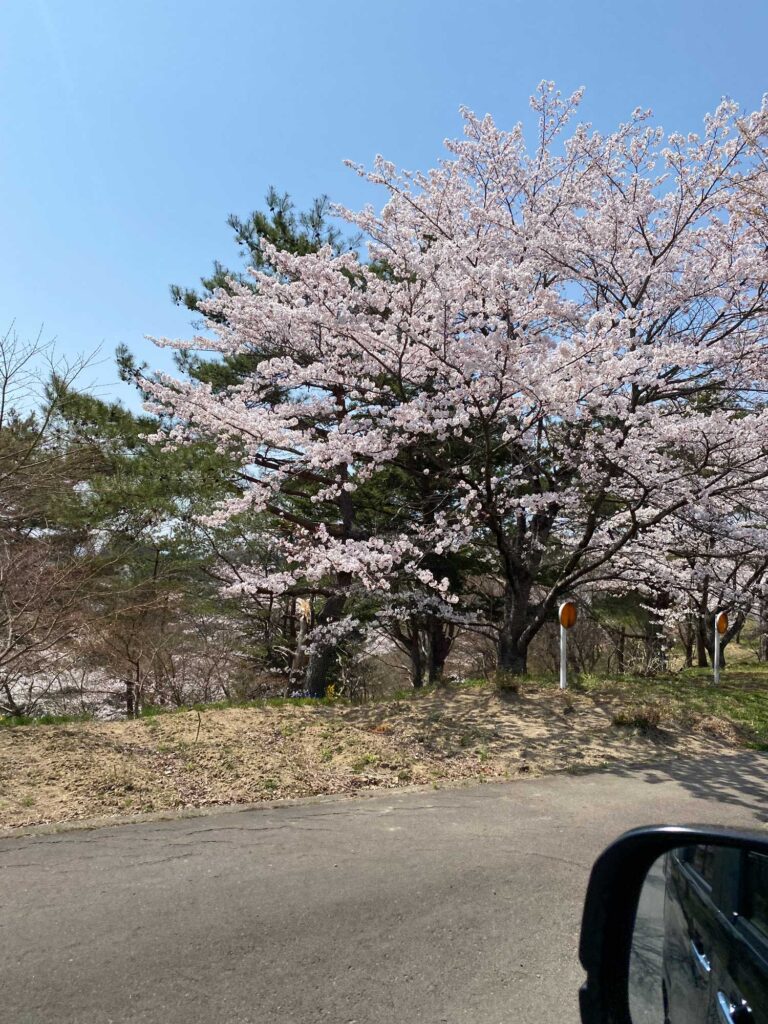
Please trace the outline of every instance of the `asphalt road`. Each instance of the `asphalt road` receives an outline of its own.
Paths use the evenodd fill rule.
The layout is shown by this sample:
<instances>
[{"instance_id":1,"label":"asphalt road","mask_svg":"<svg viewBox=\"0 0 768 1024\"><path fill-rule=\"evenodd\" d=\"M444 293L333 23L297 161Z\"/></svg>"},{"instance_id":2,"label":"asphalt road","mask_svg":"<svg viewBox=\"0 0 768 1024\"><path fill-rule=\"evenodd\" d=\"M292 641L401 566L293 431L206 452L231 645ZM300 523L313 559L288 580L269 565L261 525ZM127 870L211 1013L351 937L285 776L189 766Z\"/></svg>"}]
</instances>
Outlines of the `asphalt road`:
<instances>
[{"instance_id":1,"label":"asphalt road","mask_svg":"<svg viewBox=\"0 0 768 1024\"><path fill-rule=\"evenodd\" d=\"M663 857L650 868L640 895L632 940L629 983L629 1003L633 1024L660 1024L664 1018L661 980L663 967L665 878Z\"/></svg>"},{"instance_id":2,"label":"asphalt road","mask_svg":"<svg viewBox=\"0 0 768 1024\"><path fill-rule=\"evenodd\" d=\"M569 776L437 791L391 793L184 819L0 840L0 1020L17 1024L116 1024L124 1022L183 1024L385 1024L566 1024L577 1021L577 992L582 976L576 953L582 899L591 863L604 846L626 828L647 822L753 824L768 819L768 758L756 753L656 769Z\"/></svg>"}]
</instances>

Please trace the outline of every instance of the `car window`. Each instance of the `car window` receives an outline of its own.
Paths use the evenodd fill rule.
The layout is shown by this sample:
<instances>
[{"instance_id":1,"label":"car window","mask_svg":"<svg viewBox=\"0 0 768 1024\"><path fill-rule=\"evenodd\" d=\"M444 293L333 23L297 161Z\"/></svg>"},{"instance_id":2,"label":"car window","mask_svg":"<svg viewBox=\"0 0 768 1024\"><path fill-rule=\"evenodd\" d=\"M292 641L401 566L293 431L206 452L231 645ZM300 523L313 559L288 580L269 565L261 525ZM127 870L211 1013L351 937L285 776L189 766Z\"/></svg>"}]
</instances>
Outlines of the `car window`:
<instances>
[{"instance_id":1,"label":"car window","mask_svg":"<svg viewBox=\"0 0 768 1024\"><path fill-rule=\"evenodd\" d=\"M742 915L768 939L768 855L749 852L745 858L742 893L743 903Z\"/></svg>"},{"instance_id":2,"label":"car window","mask_svg":"<svg viewBox=\"0 0 768 1024\"><path fill-rule=\"evenodd\" d=\"M696 873L704 882L710 889L713 883L716 851L714 847L709 845L697 845L683 848L680 854L680 860Z\"/></svg>"}]
</instances>

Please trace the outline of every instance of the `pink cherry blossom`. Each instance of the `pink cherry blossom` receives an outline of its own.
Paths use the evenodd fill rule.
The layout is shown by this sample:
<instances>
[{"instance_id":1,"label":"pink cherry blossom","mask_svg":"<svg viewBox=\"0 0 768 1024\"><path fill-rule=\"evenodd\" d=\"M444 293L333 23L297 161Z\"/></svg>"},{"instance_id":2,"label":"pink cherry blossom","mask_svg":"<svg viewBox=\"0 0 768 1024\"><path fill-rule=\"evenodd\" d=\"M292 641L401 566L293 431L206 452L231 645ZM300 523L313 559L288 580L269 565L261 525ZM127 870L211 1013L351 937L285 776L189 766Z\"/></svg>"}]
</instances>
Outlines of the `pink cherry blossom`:
<instances>
[{"instance_id":1,"label":"pink cherry blossom","mask_svg":"<svg viewBox=\"0 0 768 1024\"><path fill-rule=\"evenodd\" d=\"M336 618L355 590L386 596L396 588L425 589L451 601L448 581L436 579L424 562L432 553L472 552L503 590L499 650L501 667L522 671L529 643L564 594L605 578L632 586L630 565L672 550L680 517L725 511L724 528L738 539L740 507L764 499L768 468L768 217L767 104L748 115L728 100L706 119L701 135L666 135L639 109L608 136L574 122L582 93L566 98L543 82L532 102L540 120L536 144L529 150L520 124L507 131L464 110L464 138L447 143L448 157L427 173L402 172L380 157L364 176L383 192L382 208L338 212L367 235L369 261L328 249L300 257L263 246L276 272L253 272L253 288L235 282L206 305L207 332L191 340L157 343L221 354L263 353L247 381L222 393L206 384L159 375L144 382L152 409L171 417L157 441L174 446L205 436L239 460L242 494L222 502L211 521L220 524L243 512L259 512L274 523L275 566L242 567L228 589L254 593L308 592L338 595ZM380 492L371 488L396 465L433 488L431 504L379 515Z\"/></svg>"}]
</instances>

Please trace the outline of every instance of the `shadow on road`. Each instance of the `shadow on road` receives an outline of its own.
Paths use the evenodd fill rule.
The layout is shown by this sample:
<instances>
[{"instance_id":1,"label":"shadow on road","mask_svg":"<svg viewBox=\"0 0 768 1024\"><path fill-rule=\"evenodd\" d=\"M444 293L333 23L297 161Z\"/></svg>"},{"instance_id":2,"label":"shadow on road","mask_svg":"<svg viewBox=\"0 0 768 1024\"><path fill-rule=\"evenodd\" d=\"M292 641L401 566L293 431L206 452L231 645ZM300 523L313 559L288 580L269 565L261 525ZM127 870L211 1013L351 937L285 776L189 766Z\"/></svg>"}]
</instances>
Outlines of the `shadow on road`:
<instances>
[{"instance_id":1,"label":"shadow on road","mask_svg":"<svg viewBox=\"0 0 768 1024\"><path fill-rule=\"evenodd\" d=\"M677 783L693 797L741 808L768 822L768 754L727 746L718 739L688 732L681 726L644 730L617 728L613 722L614 707L573 692L562 694L548 692L501 695L495 692L446 690L412 703L402 703L396 711L396 727L401 738L417 738L425 749L448 759L483 744L489 755L498 758L518 772L539 768L547 772L590 770L598 767L615 776L639 778L650 784ZM394 719L391 705L376 705L347 712L348 720L364 728L385 728Z\"/></svg>"},{"instance_id":2,"label":"shadow on road","mask_svg":"<svg viewBox=\"0 0 768 1024\"><path fill-rule=\"evenodd\" d=\"M642 777L645 782L659 785L672 781L677 783L693 796L703 800L716 801L746 809L753 813L762 821L768 821L768 756L759 752L708 754L704 758L682 760L646 768L611 768L610 775Z\"/></svg>"}]
</instances>

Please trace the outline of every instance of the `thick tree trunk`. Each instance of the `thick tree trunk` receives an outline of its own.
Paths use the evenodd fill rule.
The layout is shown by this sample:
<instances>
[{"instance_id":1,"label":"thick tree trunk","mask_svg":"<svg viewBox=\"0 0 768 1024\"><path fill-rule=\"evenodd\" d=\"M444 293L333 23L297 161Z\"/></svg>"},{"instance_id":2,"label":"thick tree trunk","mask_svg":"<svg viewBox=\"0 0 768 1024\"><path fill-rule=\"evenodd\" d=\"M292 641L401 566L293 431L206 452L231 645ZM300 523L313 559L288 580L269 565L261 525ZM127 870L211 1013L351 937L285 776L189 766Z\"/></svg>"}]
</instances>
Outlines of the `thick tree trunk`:
<instances>
[{"instance_id":1,"label":"thick tree trunk","mask_svg":"<svg viewBox=\"0 0 768 1024\"><path fill-rule=\"evenodd\" d=\"M126 685L125 697L126 703L126 713L128 718L131 719L135 717L136 713L136 705L135 682L133 678L126 678Z\"/></svg>"},{"instance_id":2,"label":"thick tree trunk","mask_svg":"<svg viewBox=\"0 0 768 1024\"><path fill-rule=\"evenodd\" d=\"M420 630L418 624L416 617L414 616L410 624L410 646L409 650L411 677L412 686L416 689L422 687L424 680L424 672Z\"/></svg>"},{"instance_id":3,"label":"thick tree trunk","mask_svg":"<svg viewBox=\"0 0 768 1024\"><path fill-rule=\"evenodd\" d=\"M429 616L427 622L428 654L428 681L430 685L442 681L445 666L453 641L453 637L447 624L435 616Z\"/></svg>"},{"instance_id":4,"label":"thick tree trunk","mask_svg":"<svg viewBox=\"0 0 768 1024\"><path fill-rule=\"evenodd\" d=\"M331 641L320 641L312 645L312 652L309 657L305 678L305 688L310 697L321 698L325 696L329 681L329 674L336 660L337 642ZM325 604L317 617L316 623L318 627L326 626L337 621L341 618L346 600L345 594L334 594L326 599Z\"/></svg>"},{"instance_id":5,"label":"thick tree trunk","mask_svg":"<svg viewBox=\"0 0 768 1024\"><path fill-rule=\"evenodd\" d=\"M410 665L410 676L412 687L416 689L421 688L424 682L424 658L420 625L418 616L414 613L405 623L397 622L393 623L391 635L408 656Z\"/></svg>"},{"instance_id":6,"label":"thick tree trunk","mask_svg":"<svg viewBox=\"0 0 768 1024\"><path fill-rule=\"evenodd\" d=\"M517 641L502 635L499 640L498 653L499 670L515 675L524 675L527 671L527 646L523 646Z\"/></svg>"},{"instance_id":7,"label":"thick tree trunk","mask_svg":"<svg viewBox=\"0 0 768 1024\"><path fill-rule=\"evenodd\" d=\"M530 613L529 604L531 588L530 583L523 584L518 582L514 593L509 586L505 596L503 618L500 627L498 645L498 668L501 672L516 675L521 675L527 673L527 658L530 639L526 634Z\"/></svg>"},{"instance_id":8,"label":"thick tree trunk","mask_svg":"<svg viewBox=\"0 0 768 1024\"><path fill-rule=\"evenodd\" d=\"M329 684L328 676L335 660L336 649L334 644L321 644L311 655L308 664L305 679L305 689L310 697L319 698L324 698Z\"/></svg>"}]
</instances>

